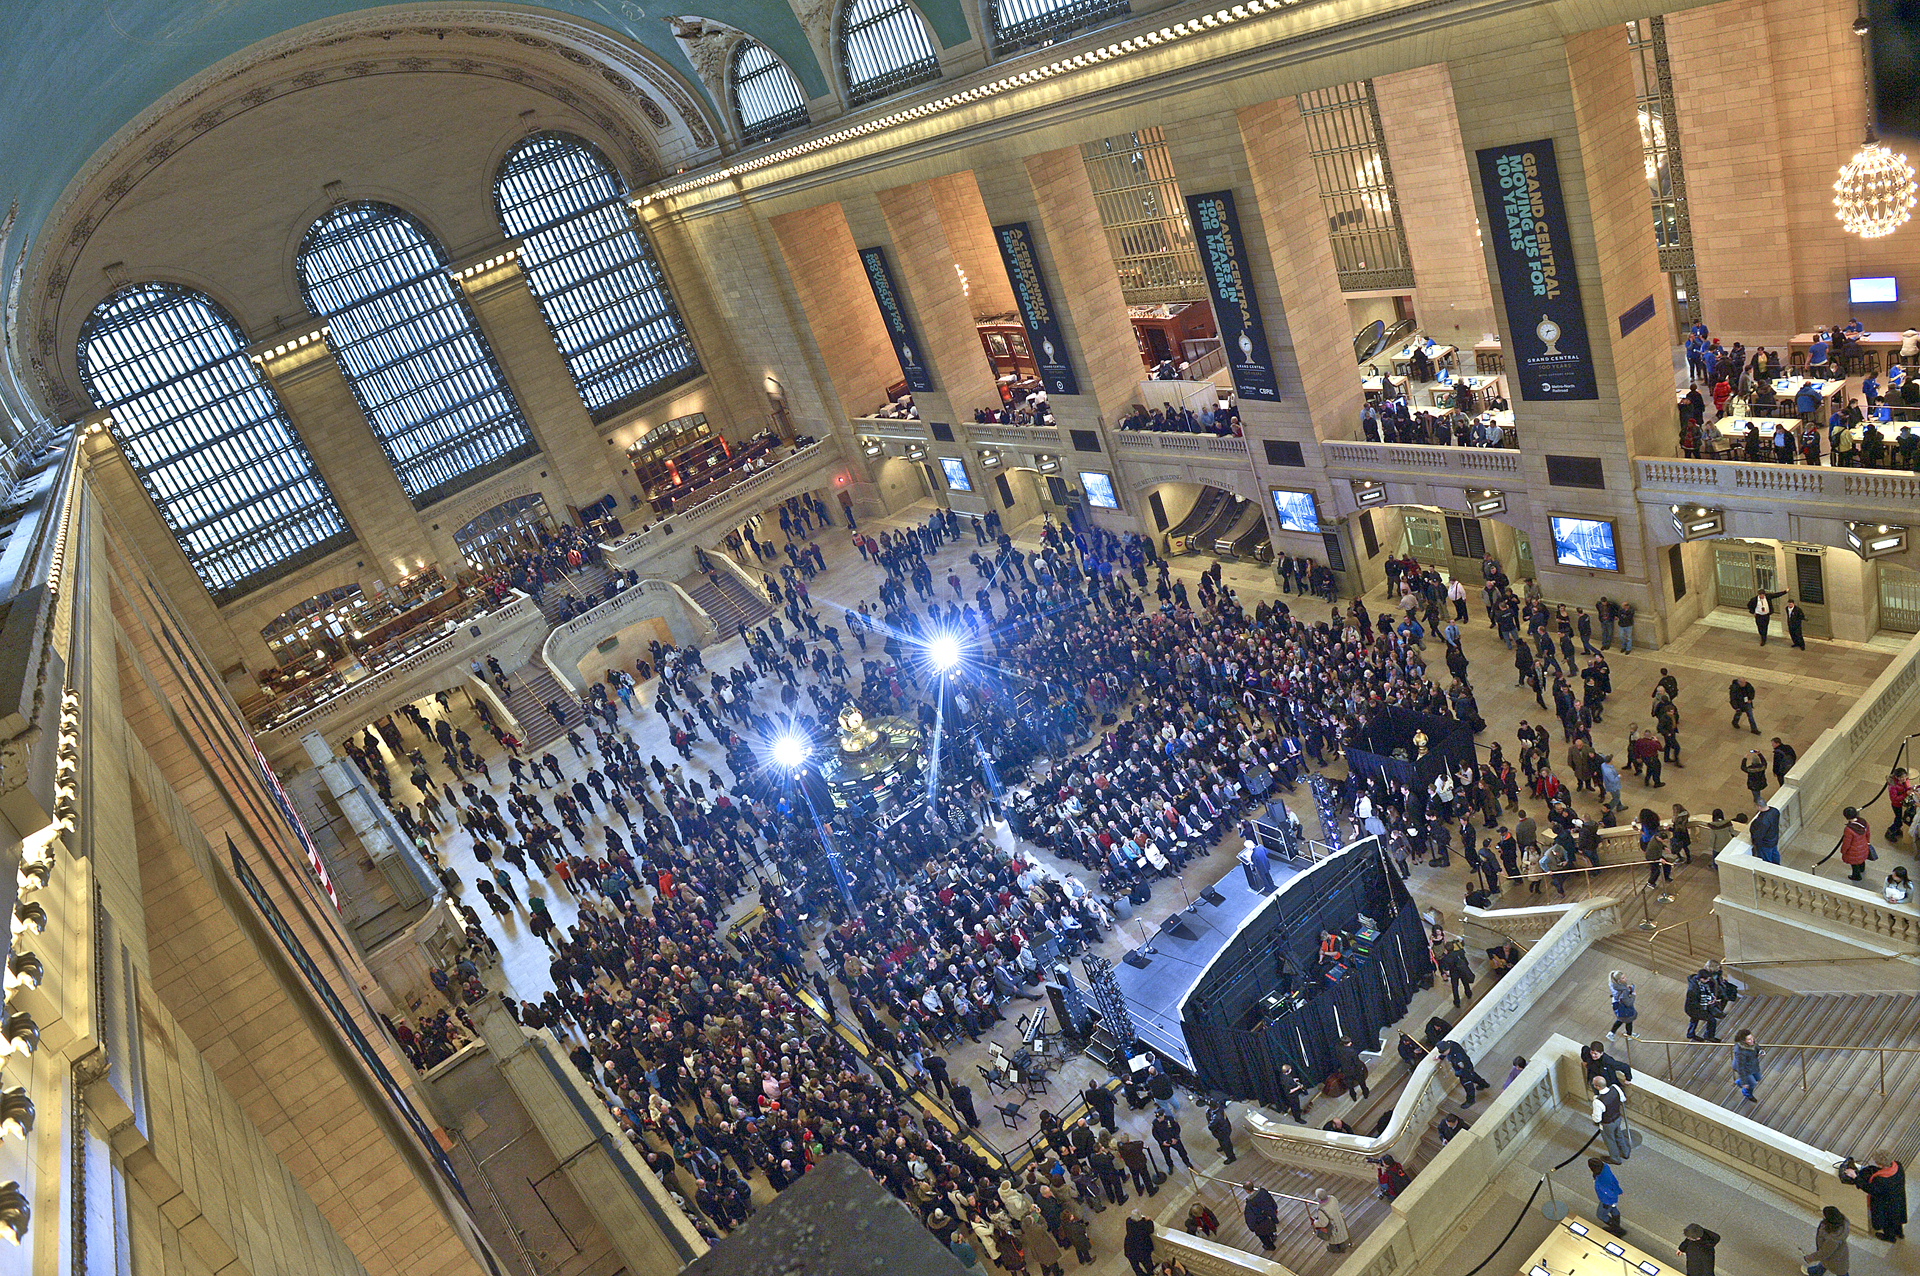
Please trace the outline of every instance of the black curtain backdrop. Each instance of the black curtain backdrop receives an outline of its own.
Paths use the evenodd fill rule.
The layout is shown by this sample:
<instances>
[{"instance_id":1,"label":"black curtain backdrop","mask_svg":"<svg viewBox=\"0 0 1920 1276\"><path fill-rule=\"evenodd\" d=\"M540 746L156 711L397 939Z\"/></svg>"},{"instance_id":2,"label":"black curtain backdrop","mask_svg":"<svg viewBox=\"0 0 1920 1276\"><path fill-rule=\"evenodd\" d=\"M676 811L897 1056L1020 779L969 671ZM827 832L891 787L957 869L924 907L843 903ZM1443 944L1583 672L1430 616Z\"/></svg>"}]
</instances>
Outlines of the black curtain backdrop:
<instances>
[{"instance_id":1,"label":"black curtain backdrop","mask_svg":"<svg viewBox=\"0 0 1920 1276\"><path fill-rule=\"evenodd\" d=\"M1457 719L1386 706L1376 713L1346 752L1350 775L1371 777L1382 773L1412 790L1426 791L1443 767L1456 768L1474 761L1473 732ZM1416 732L1424 731L1428 737L1427 754L1414 762ZM1406 759L1393 757L1395 751L1404 751Z\"/></svg>"},{"instance_id":2,"label":"black curtain backdrop","mask_svg":"<svg viewBox=\"0 0 1920 1276\"><path fill-rule=\"evenodd\" d=\"M1277 1073L1283 1061L1316 1087L1333 1068L1336 1043L1346 1034L1362 1052L1377 1049L1384 1031L1403 1017L1414 991L1433 971L1417 907L1384 858L1377 840L1369 838L1345 848L1312 872L1310 880L1284 891L1270 915L1247 927L1196 986L1187 1003L1183 1023L1200 1087L1281 1107ZM1348 976L1331 984L1314 972L1321 929L1353 931L1363 911L1382 929L1369 957L1350 959ZM1260 1001L1285 985L1306 994L1263 1020Z\"/></svg>"}]
</instances>

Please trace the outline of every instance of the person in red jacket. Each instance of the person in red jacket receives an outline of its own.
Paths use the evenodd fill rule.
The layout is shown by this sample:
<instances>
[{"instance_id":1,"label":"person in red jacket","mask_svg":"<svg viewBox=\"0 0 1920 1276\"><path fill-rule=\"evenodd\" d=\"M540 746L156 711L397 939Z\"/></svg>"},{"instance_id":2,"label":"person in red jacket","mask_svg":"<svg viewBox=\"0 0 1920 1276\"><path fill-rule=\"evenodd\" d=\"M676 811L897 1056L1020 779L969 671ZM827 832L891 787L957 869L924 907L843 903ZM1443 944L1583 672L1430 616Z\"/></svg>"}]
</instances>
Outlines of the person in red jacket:
<instances>
[{"instance_id":1,"label":"person in red jacket","mask_svg":"<svg viewBox=\"0 0 1920 1276\"><path fill-rule=\"evenodd\" d=\"M1846 820L1840 844L1840 854L1842 861L1850 867L1849 880L1857 882L1863 879L1866 864L1871 856L1870 829L1856 807L1849 806L1842 812Z\"/></svg>"},{"instance_id":2,"label":"person in red jacket","mask_svg":"<svg viewBox=\"0 0 1920 1276\"><path fill-rule=\"evenodd\" d=\"M1914 789L1905 768L1895 768L1890 774L1887 784L1887 796L1893 816L1887 835L1889 840L1898 840L1903 826L1911 817L1912 813L1907 806Z\"/></svg>"}]
</instances>

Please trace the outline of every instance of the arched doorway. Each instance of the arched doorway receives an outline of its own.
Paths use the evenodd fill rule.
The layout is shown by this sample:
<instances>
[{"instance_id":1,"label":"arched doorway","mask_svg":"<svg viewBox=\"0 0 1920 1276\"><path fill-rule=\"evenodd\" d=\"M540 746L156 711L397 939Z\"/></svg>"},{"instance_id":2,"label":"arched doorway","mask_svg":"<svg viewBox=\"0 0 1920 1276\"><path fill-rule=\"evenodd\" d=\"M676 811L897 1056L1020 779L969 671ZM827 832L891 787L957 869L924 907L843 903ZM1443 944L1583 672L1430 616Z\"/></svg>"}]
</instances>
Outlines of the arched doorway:
<instances>
[{"instance_id":1,"label":"arched doorway","mask_svg":"<svg viewBox=\"0 0 1920 1276\"><path fill-rule=\"evenodd\" d=\"M453 537L469 563L479 569L508 562L519 551L538 548L540 532L554 530L555 523L541 494L533 493L510 499L480 514L456 531Z\"/></svg>"},{"instance_id":2,"label":"arched doorway","mask_svg":"<svg viewBox=\"0 0 1920 1276\"><path fill-rule=\"evenodd\" d=\"M1510 580L1532 579L1535 574L1532 545L1526 532L1503 521L1429 506L1393 505L1365 509L1343 520L1350 539L1362 588L1371 588L1385 579L1384 563L1388 557L1409 557L1478 588L1484 581L1483 561L1492 556Z\"/></svg>"}]
</instances>

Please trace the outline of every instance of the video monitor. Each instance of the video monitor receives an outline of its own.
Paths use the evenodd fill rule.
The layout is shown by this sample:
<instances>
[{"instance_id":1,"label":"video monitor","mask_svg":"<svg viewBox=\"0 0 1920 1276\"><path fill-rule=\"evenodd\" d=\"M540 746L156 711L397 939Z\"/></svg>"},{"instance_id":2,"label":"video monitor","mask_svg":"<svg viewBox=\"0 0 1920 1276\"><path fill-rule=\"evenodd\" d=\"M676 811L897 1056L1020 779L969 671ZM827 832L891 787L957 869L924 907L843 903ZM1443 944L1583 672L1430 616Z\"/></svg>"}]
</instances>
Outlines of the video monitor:
<instances>
[{"instance_id":1,"label":"video monitor","mask_svg":"<svg viewBox=\"0 0 1920 1276\"><path fill-rule=\"evenodd\" d=\"M1609 521L1565 516L1550 516L1555 559L1560 565L1583 567L1608 571L1619 571L1613 523Z\"/></svg>"},{"instance_id":2,"label":"video monitor","mask_svg":"<svg viewBox=\"0 0 1920 1276\"><path fill-rule=\"evenodd\" d=\"M1299 532L1316 533L1321 529L1315 496L1310 492L1272 489L1272 498L1283 530Z\"/></svg>"},{"instance_id":3,"label":"video monitor","mask_svg":"<svg viewBox=\"0 0 1920 1276\"><path fill-rule=\"evenodd\" d=\"M944 474L947 485L952 490L971 493L973 490L964 460L953 457L940 457L939 462Z\"/></svg>"}]
</instances>

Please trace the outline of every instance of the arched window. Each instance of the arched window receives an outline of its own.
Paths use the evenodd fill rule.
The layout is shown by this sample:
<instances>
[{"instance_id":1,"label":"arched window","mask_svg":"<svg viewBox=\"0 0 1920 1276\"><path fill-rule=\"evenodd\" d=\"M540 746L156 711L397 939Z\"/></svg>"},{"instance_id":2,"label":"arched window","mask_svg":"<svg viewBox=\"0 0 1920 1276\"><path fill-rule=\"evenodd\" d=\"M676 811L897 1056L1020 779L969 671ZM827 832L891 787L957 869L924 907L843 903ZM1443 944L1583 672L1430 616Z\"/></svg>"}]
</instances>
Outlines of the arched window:
<instances>
[{"instance_id":1,"label":"arched window","mask_svg":"<svg viewBox=\"0 0 1920 1276\"><path fill-rule=\"evenodd\" d=\"M858 106L939 78L939 62L922 21L906 0L852 0L845 13L840 49L851 105Z\"/></svg>"},{"instance_id":2,"label":"arched window","mask_svg":"<svg viewBox=\"0 0 1920 1276\"><path fill-rule=\"evenodd\" d=\"M1048 44L1069 34L1131 12L1128 0L989 0L995 50L1002 55L1021 48Z\"/></svg>"},{"instance_id":3,"label":"arched window","mask_svg":"<svg viewBox=\"0 0 1920 1276\"><path fill-rule=\"evenodd\" d=\"M587 408L597 422L700 373L699 361L663 276L626 203L626 185L616 170L591 146L572 136L544 131L528 138L507 155L495 186L496 210L505 235L523 239L519 260Z\"/></svg>"},{"instance_id":4,"label":"arched window","mask_svg":"<svg viewBox=\"0 0 1920 1276\"><path fill-rule=\"evenodd\" d=\"M296 262L307 307L330 322L332 348L366 418L417 509L538 452L520 410L457 284L449 275L444 251L423 225L399 209L382 203L358 201L341 205L315 223L306 234Z\"/></svg>"},{"instance_id":5,"label":"arched window","mask_svg":"<svg viewBox=\"0 0 1920 1276\"><path fill-rule=\"evenodd\" d=\"M730 76L735 114L744 141L756 143L810 122L805 97L795 76L767 47L747 38L735 44L730 60Z\"/></svg>"},{"instance_id":6,"label":"arched window","mask_svg":"<svg viewBox=\"0 0 1920 1276\"><path fill-rule=\"evenodd\" d=\"M84 386L97 407L111 411L115 438L196 572L216 602L225 602L328 554L354 537L275 394L245 354L247 342L234 321L204 294L168 283L142 283L118 290L95 308L80 334L78 356Z\"/></svg>"}]
</instances>

